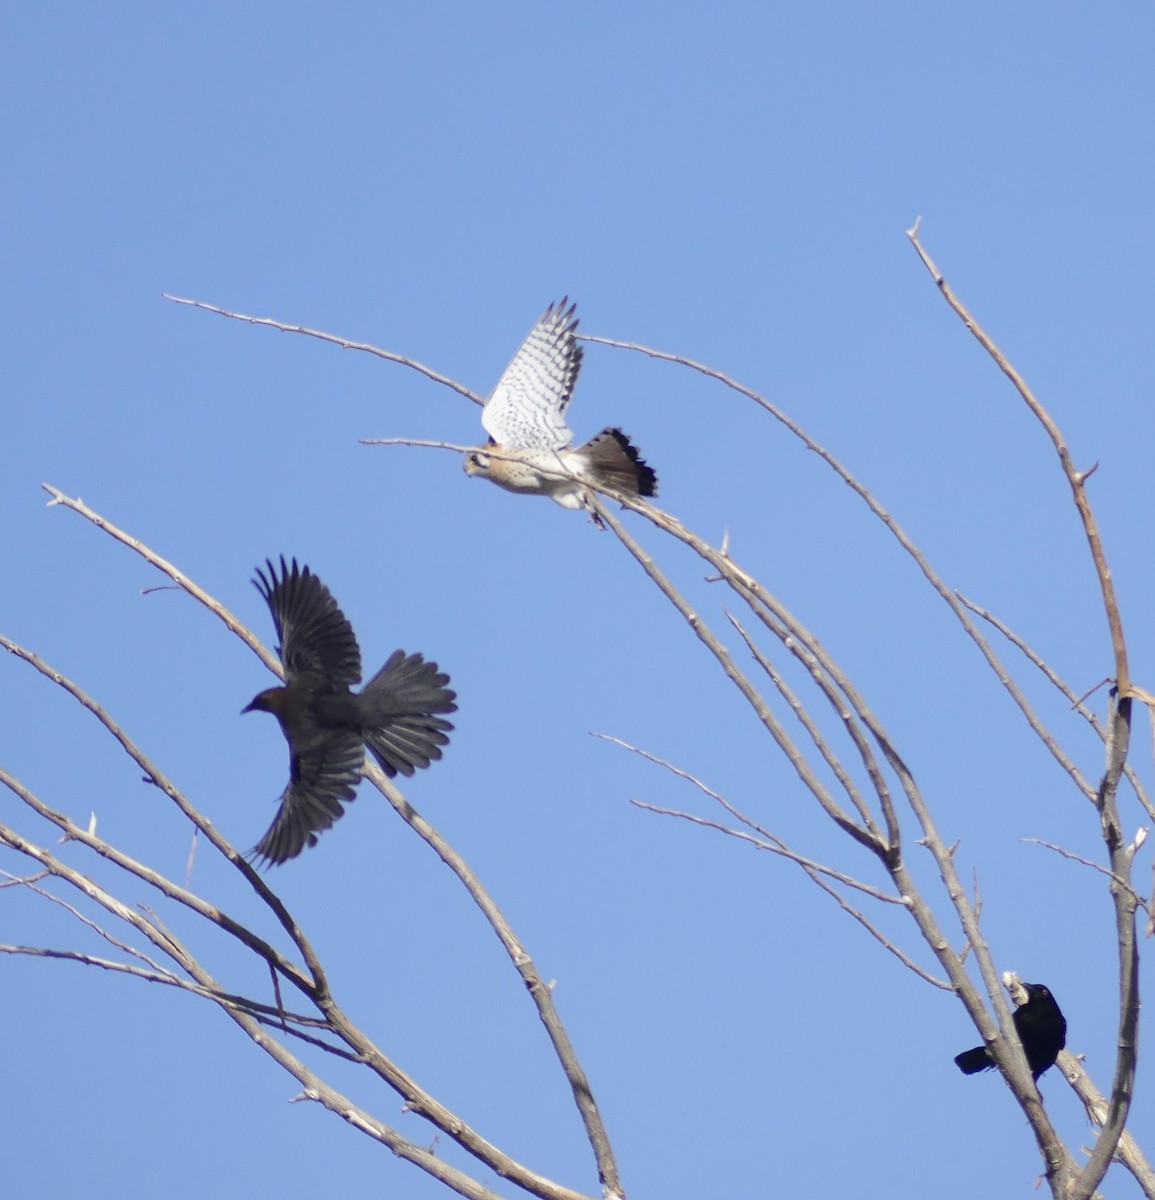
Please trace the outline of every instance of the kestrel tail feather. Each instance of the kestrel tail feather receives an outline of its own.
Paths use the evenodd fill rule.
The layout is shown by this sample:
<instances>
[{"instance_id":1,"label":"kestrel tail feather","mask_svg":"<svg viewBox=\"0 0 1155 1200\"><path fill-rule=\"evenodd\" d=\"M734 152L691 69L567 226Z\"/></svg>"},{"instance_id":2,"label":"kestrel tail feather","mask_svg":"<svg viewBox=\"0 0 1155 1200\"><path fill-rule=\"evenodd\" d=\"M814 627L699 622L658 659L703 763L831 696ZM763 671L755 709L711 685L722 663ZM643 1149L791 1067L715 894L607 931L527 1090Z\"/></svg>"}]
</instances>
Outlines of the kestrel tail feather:
<instances>
[{"instance_id":1,"label":"kestrel tail feather","mask_svg":"<svg viewBox=\"0 0 1155 1200\"><path fill-rule=\"evenodd\" d=\"M653 497L657 495L657 474L644 460L620 428L606 428L580 448L579 452L588 464L592 474L598 483L623 493L640 497Z\"/></svg>"}]
</instances>

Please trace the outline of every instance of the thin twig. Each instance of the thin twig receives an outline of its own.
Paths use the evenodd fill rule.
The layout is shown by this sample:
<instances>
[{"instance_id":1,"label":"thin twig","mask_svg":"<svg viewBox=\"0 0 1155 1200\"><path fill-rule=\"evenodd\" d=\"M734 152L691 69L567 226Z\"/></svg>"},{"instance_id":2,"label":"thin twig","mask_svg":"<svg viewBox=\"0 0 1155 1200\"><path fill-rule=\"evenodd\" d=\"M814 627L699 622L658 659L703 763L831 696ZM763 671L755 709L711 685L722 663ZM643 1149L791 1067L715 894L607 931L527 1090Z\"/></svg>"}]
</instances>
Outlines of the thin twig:
<instances>
[{"instance_id":1,"label":"thin twig","mask_svg":"<svg viewBox=\"0 0 1155 1200\"><path fill-rule=\"evenodd\" d=\"M64 814L51 808L0 766L0 781L45 819L57 826L67 837L85 845L168 896L213 922L265 959L307 996L324 983L324 974L307 941L281 903L246 862L244 874L255 876L255 888L278 915L284 928L296 931L296 939L310 966L311 980L271 945L240 923L192 892L123 853L90 830L80 827ZM230 861L244 862L234 849L140 750L100 705L73 681L43 661L39 656L0 634L0 645L26 662L73 697L103 725L150 780L166 794L209 838Z\"/></svg>"},{"instance_id":2,"label":"thin twig","mask_svg":"<svg viewBox=\"0 0 1155 1200\"><path fill-rule=\"evenodd\" d=\"M615 534L642 569L680 614L686 623L715 659L727 677L744 697L774 741L778 745L806 788L818 801L831 820L847 834L877 855L884 856L887 850L880 837L855 821L838 803L815 774L805 757L769 708L764 699L700 615L689 603L653 559L604 505L595 499L592 503L598 515ZM664 520L656 520L661 527L665 527Z\"/></svg>"},{"instance_id":3,"label":"thin twig","mask_svg":"<svg viewBox=\"0 0 1155 1200\"><path fill-rule=\"evenodd\" d=\"M1 872L11 883L23 885L35 894L48 901L61 907L80 923L95 933L109 944L143 962L151 971L168 976L174 980L178 977L173 976L147 955L117 938L70 903L44 888L38 887L38 880L52 874L46 871L37 872L35 877L16 877L5 871Z\"/></svg>"},{"instance_id":4,"label":"thin twig","mask_svg":"<svg viewBox=\"0 0 1155 1200\"><path fill-rule=\"evenodd\" d=\"M862 925L875 940L905 966L925 981L943 990L954 991L953 986L948 982L932 975L911 958L859 910L850 904L823 876L835 879L876 899L904 906L902 899L888 895L841 872L817 863L791 850L783 844L762 840L747 832L698 815L632 798L629 803L641 810L682 820L700 827L710 829L780 856L798 865L817 886L838 903L845 912Z\"/></svg>"},{"instance_id":5,"label":"thin twig","mask_svg":"<svg viewBox=\"0 0 1155 1200\"><path fill-rule=\"evenodd\" d=\"M114 524L78 498L70 497L51 484L42 483L41 488L52 497L50 506L63 506L75 512L116 540L128 547L171 579L184 591L217 616L231 632L241 639L272 673L282 675L280 662L247 627L237 620L227 608L172 563L162 557L140 540Z\"/></svg>"},{"instance_id":6,"label":"thin twig","mask_svg":"<svg viewBox=\"0 0 1155 1200\"><path fill-rule=\"evenodd\" d=\"M365 343L357 342L332 334L302 326L283 323L273 319L256 317L229 310L203 301L162 293L163 297L175 303L197 308L220 315L252 324L274 328L280 331L304 335L338 345L343 349L366 352L383 359L405 366L462 395L479 405L484 405L484 398L450 378L411 358Z\"/></svg>"},{"instance_id":7,"label":"thin twig","mask_svg":"<svg viewBox=\"0 0 1155 1200\"><path fill-rule=\"evenodd\" d=\"M0 944L0 953L71 961L179 989L199 997L246 1012L261 1022L306 1042L325 1052L355 1063L360 1063L360 1056L305 1032L300 1026L328 1029L323 1021L298 1014L278 1013L271 1007L250 998L206 988L163 969L150 970L127 963L106 959L84 952L39 946ZM98 930L108 941L116 941L107 931ZM87 925L92 923L81 917Z\"/></svg>"},{"instance_id":8,"label":"thin twig","mask_svg":"<svg viewBox=\"0 0 1155 1200\"><path fill-rule=\"evenodd\" d=\"M742 638L751 654L766 674L805 730L817 750L841 785L866 826L877 835L878 830L862 796L848 772L823 735L816 722L784 677L738 619L727 610L723 610L726 617Z\"/></svg>"},{"instance_id":9,"label":"thin twig","mask_svg":"<svg viewBox=\"0 0 1155 1200\"><path fill-rule=\"evenodd\" d=\"M1091 472L1080 472L1074 465L1064 438L1057 424L1033 393L1022 376L956 295L922 245L916 224L908 233L911 244L933 279L944 299L1012 384L1051 441L1071 490L1084 530L1101 590L1116 666L1116 683L1121 693L1126 696L1130 681L1122 622L1112 577L1108 566L1095 519L1086 492L1085 483Z\"/></svg>"},{"instance_id":10,"label":"thin twig","mask_svg":"<svg viewBox=\"0 0 1155 1200\"><path fill-rule=\"evenodd\" d=\"M1031 646L1000 619L988 610L978 605L960 592L955 591L959 601L970 611L993 626L1033 664L1088 723L1103 742L1107 741L1107 732L1095 712L1084 703L1088 696L1102 684L1097 685L1082 696L1077 696L1072 689ZM1155 821L1155 807L1147 793L1137 772L1128 764L1125 768L1126 777L1131 784L1141 805L1151 818ZM1066 759L1056 744L1047 746L1060 762ZM1073 763L1068 772L1074 773Z\"/></svg>"},{"instance_id":11,"label":"thin twig","mask_svg":"<svg viewBox=\"0 0 1155 1200\"><path fill-rule=\"evenodd\" d=\"M1118 876L1100 864L1068 850L1058 845L1042 839L1030 837L1023 837L1020 841L1039 845L1052 851L1067 859L1088 867L1112 880L1114 884L1128 891L1138 906L1148 912L1148 902L1133 888L1129 881Z\"/></svg>"},{"instance_id":12,"label":"thin twig","mask_svg":"<svg viewBox=\"0 0 1155 1200\"><path fill-rule=\"evenodd\" d=\"M904 900L838 870L796 853L777 835L763 826L697 777L663 758L612 735L592 731L591 736L609 742L658 766L677 777L689 783L725 810L739 822L755 832L757 836L713 822L673 810L667 810L640 800L630 800L631 805L657 813L681 816L748 842L757 848L768 850L789 859L806 868L826 875L879 901L902 906Z\"/></svg>"},{"instance_id":13,"label":"thin twig","mask_svg":"<svg viewBox=\"0 0 1155 1200\"><path fill-rule=\"evenodd\" d=\"M782 839L753 821L722 796L696 777L662 758L613 736L596 733L592 736L606 740L642 757L692 784L744 824L758 831L762 838L679 810L673 810L638 800L630 801L636 807L662 815L677 817L721 832L782 856L800 866L814 882L856 920L886 949L927 982L946 990L953 990L950 984L928 973L888 938L858 910L847 903L841 894L817 876L824 875L883 902L906 906L903 899L883 892L853 877L798 854L789 848Z\"/></svg>"}]
</instances>

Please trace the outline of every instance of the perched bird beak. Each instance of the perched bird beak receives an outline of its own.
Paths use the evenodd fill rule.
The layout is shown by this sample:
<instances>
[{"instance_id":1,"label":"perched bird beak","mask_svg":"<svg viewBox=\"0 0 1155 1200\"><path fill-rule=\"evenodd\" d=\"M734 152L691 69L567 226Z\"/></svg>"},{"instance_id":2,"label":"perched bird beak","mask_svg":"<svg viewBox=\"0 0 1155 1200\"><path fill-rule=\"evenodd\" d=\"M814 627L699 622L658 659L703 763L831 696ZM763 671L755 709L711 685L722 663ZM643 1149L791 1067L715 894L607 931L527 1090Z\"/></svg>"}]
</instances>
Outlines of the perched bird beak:
<instances>
[{"instance_id":1,"label":"perched bird beak","mask_svg":"<svg viewBox=\"0 0 1155 1200\"><path fill-rule=\"evenodd\" d=\"M242 714L258 710L258 702L260 698L259 696L253 699L250 703L240 710Z\"/></svg>"}]
</instances>

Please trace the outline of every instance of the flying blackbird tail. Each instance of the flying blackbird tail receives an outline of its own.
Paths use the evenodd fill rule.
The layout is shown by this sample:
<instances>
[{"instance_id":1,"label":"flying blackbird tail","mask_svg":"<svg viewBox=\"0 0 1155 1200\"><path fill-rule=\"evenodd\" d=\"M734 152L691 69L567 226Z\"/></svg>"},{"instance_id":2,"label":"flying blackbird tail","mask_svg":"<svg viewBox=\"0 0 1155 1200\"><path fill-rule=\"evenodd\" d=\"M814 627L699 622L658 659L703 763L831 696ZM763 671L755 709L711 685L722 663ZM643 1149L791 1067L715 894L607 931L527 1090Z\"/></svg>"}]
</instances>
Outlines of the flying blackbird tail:
<instances>
[{"instance_id":1,"label":"flying blackbird tail","mask_svg":"<svg viewBox=\"0 0 1155 1200\"><path fill-rule=\"evenodd\" d=\"M445 686L449 681L448 675L440 672L435 662L425 662L421 654L407 655L399 650L394 652L376 675L365 685L359 697L365 743L387 775L392 777L399 773L409 776L442 756L441 747L447 744L451 723L432 714L456 711L455 692Z\"/></svg>"},{"instance_id":2,"label":"flying blackbird tail","mask_svg":"<svg viewBox=\"0 0 1155 1200\"><path fill-rule=\"evenodd\" d=\"M627 436L619 428L606 428L580 448L598 483L623 493L643 497L652 497L657 495L657 478L655 472L642 458Z\"/></svg>"},{"instance_id":3,"label":"flying blackbird tail","mask_svg":"<svg viewBox=\"0 0 1155 1200\"><path fill-rule=\"evenodd\" d=\"M985 1046L979 1046L956 1056L954 1061L961 1071L968 1076L990 1068L994 1065Z\"/></svg>"}]
</instances>

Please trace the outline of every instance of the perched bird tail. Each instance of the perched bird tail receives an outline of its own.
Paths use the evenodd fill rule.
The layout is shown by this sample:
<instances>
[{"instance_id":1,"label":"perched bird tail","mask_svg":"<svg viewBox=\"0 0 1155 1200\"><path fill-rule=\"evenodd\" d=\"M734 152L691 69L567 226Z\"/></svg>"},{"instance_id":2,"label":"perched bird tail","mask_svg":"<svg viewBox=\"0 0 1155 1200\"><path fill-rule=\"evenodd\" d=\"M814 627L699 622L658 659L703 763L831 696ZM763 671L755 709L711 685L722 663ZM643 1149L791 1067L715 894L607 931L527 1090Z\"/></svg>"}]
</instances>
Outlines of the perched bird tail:
<instances>
[{"instance_id":1,"label":"perched bird tail","mask_svg":"<svg viewBox=\"0 0 1155 1200\"><path fill-rule=\"evenodd\" d=\"M399 773L409 776L442 756L441 747L447 744L451 723L432 714L456 711L455 692L446 687L450 677L439 671L436 662L425 662L421 654L407 655L398 649L365 686L358 697L365 743L387 775L392 777Z\"/></svg>"},{"instance_id":2,"label":"perched bird tail","mask_svg":"<svg viewBox=\"0 0 1155 1200\"><path fill-rule=\"evenodd\" d=\"M994 1066L985 1045L963 1052L955 1057L955 1063L964 1074L971 1075Z\"/></svg>"},{"instance_id":3,"label":"perched bird tail","mask_svg":"<svg viewBox=\"0 0 1155 1200\"><path fill-rule=\"evenodd\" d=\"M655 472L642 458L627 436L619 428L606 428L580 448L598 483L626 494L642 497L657 496L657 478Z\"/></svg>"}]
</instances>

